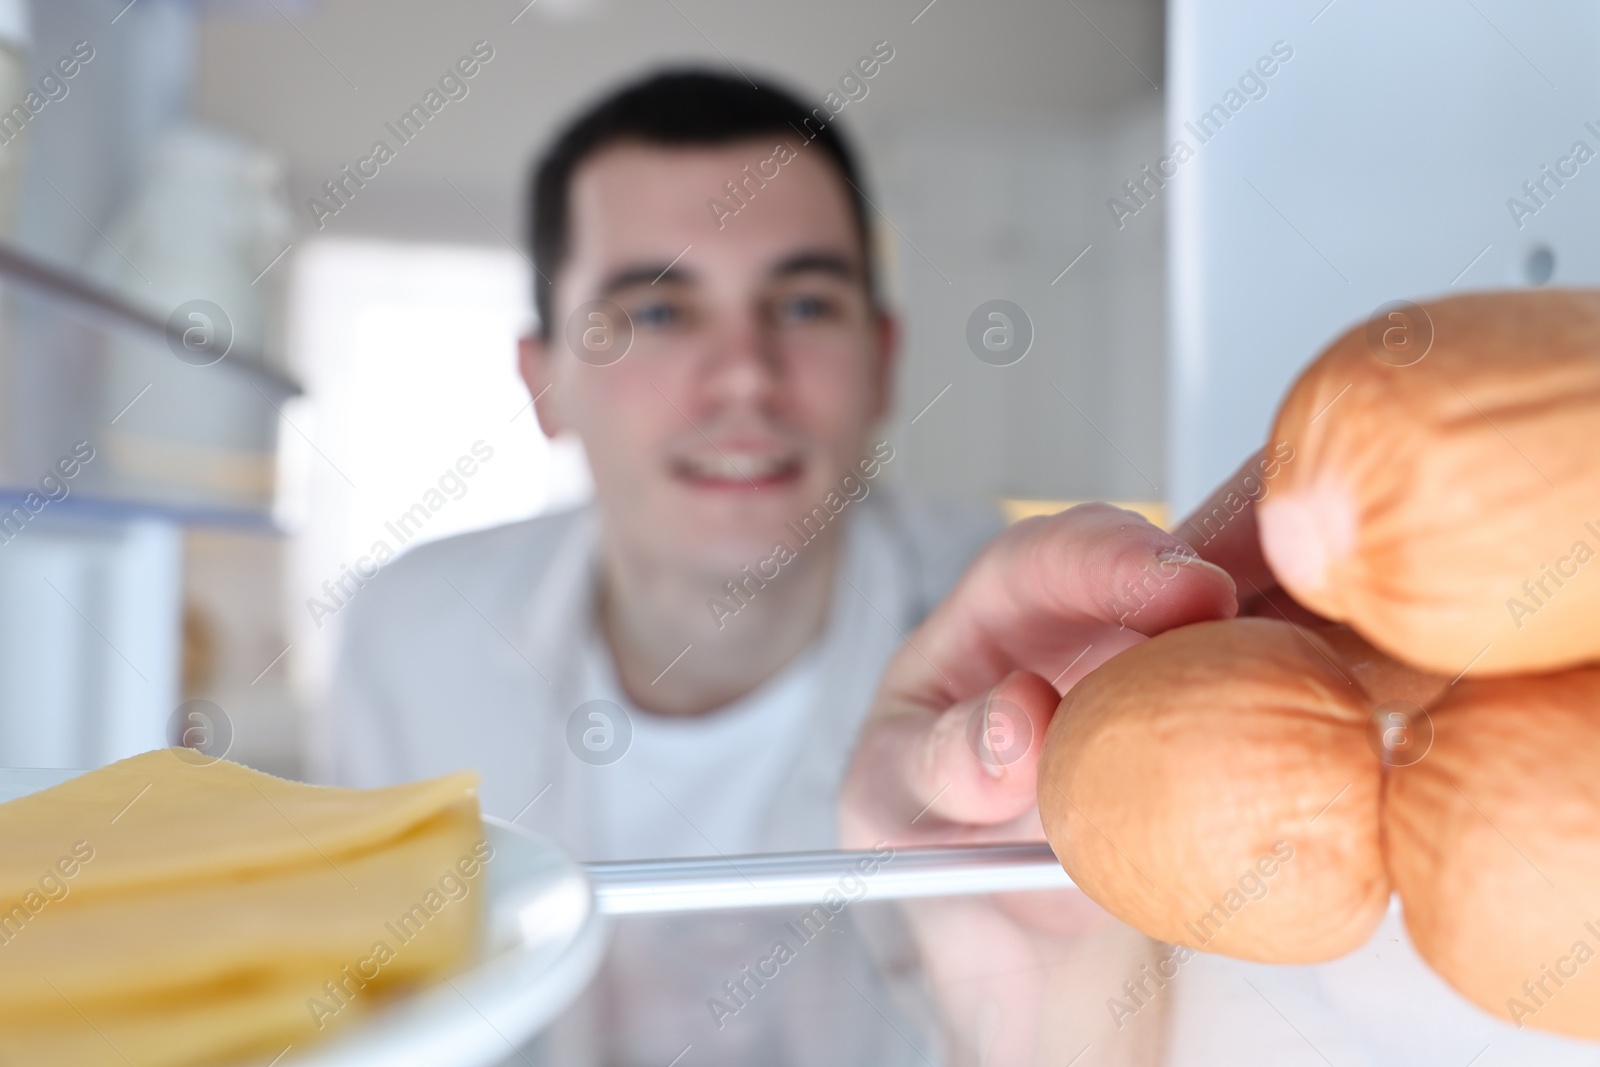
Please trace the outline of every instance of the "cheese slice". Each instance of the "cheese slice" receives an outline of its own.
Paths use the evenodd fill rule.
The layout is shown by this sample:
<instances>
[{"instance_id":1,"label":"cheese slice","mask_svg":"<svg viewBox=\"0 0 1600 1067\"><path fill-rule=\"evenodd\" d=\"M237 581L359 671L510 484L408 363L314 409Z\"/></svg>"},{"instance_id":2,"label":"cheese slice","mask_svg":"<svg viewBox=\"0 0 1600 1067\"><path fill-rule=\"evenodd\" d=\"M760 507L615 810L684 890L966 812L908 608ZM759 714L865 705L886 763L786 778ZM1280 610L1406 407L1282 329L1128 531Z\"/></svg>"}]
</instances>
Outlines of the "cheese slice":
<instances>
[{"instance_id":1,"label":"cheese slice","mask_svg":"<svg viewBox=\"0 0 1600 1067\"><path fill-rule=\"evenodd\" d=\"M331 789L288 782L223 761L205 762L186 749L148 752L0 807L0 1062L165 1067L226 1063L303 1047L370 1011L390 996L460 968L473 952L479 930L485 866L494 854L482 835L473 774L461 774L380 790Z\"/></svg>"}]
</instances>

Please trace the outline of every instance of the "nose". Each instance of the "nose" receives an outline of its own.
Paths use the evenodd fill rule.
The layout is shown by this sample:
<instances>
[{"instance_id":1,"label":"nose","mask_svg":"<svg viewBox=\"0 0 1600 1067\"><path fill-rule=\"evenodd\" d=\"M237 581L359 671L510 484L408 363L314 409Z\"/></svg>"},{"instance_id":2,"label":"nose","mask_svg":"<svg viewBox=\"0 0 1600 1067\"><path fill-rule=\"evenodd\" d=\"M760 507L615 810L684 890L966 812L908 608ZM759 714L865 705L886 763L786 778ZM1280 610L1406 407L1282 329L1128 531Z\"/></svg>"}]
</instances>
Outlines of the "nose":
<instances>
[{"instance_id":1,"label":"nose","mask_svg":"<svg viewBox=\"0 0 1600 1067\"><path fill-rule=\"evenodd\" d=\"M775 397L783 376L783 366L778 346L772 332L757 312L749 310L721 315L710 340L703 380L708 393L717 405L767 407Z\"/></svg>"}]
</instances>

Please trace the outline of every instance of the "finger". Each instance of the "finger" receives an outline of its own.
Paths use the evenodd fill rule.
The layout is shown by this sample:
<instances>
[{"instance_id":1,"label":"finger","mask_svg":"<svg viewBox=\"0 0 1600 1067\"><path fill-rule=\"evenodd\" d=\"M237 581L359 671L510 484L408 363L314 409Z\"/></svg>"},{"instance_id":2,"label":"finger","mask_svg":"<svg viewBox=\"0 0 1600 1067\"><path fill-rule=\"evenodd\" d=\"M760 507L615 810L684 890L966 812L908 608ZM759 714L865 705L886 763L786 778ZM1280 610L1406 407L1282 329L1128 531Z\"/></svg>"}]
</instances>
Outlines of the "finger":
<instances>
[{"instance_id":1,"label":"finger","mask_svg":"<svg viewBox=\"0 0 1600 1067\"><path fill-rule=\"evenodd\" d=\"M1038 527L1036 536L1022 544L1020 565L1009 568L1014 580L1024 584L1013 591L1020 601L1035 603L1060 616L1076 611L1096 622L1123 626L1130 611L1143 608L1156 590L1166 590L1157 613L1147 617L1141 632L1156 632L1167 627L1231 614L1236 604L1234 583L1222 569L1206 565L1190 544L1133 513L1104 503L1076 507L1053 518L1058 524Z\"/></svg>"},{"instance_id":2,"label":"finger","mask_svg":"<svg viewBox=\"0 0 1600 1067\"><path fill-rule=\"evenodd\" d=\"M1045 680L1018 672L989 693L961 702L937 715L912 705L878 711L865 727L840 795L840 834L844 847L863 847L885 841L898 846L959 843L983 840L1043 838L1034 804L1039 747L1059 699ZM982 729L1000 727L1004 736L983 748ZM990 713L1005 716L1005 722L988 721Z\"/></svg>"},{"instance_id":3,"label":"finger","mask_svg":"<svg viewBox=\"0 0 1600 1067\"><path fill-rule=\"evenodd\" d=\"M914 759L902 763L904 790L910 802L918 804L916 819L983 828L1009 823L1031 812L1036 802L1038 762L1045 734L1060 699L1055 689L1039 675L1015 671L982 697L956 704L932 719L924 719L926 726Z\"/></svg>"},{"instance_id":4,"label":"finger","mask_svg":"<svg viewBox=\"0 0 1600 1067\"><path fill-rule=\"evenodd\" d=\"M1276 584L1260 547L1256 502L1270 492L1270 481L1263 478L1263 463L1268 461L1264 449L1253 454L1173 531L1196 549L1200 557L1224 568L1239 581L1242 596L1250 596L1252 585L1264 590Z\"/></svg>"},{"instance_id":5,"label":"finger","mask_svg":"<svg viewBox=\"0 0 1600 1067\"><path fill-rule=\"evenodd\" d=\"M1088 644L1097 644L1093 658L1080 666L1080 674L1118 649L1103 639L1122 630L1149 636L1177 625L1231 616L1237 609L1236 588L1227 573L1199 559L1191 546L1134 513L1096 503L1016 525L989 547L938 609L920 626L886 674L885 694L936 709L991 688L1012 669L1024 668L1054 680ZM1122 633L1121 648L1132 635Z\"/></svg>"},{"instance_id":6,"label":"finger","mask_svg":"<svg viewBox=\"0 0 1600 1067\"><path fill-rule=\"evenodd\" d=\"M1200 557L1225 569L1239 583L1239 614L1278 617L1303 625L1325 625L1329 621L1304 608L1284 591L1266 561L1260 543L1257 505L1272 492L1271 481L1285 463L1293 461L1293 451L1281 448L1258 450L1174 531L1194 547Z\"/></svg>"},{"instance_id":7,"label":"finger","mask_svg":"<svg viewBox=\"0 0 1600 1067\"><path fill-rule=\"evenodd\" d=\"M1237 612L1238 594L1234 580L1224 569L1198 556L1187 544L1159 549L1153 561L1133 551L1123 551L1107 564L1104 576L1095 576L1109 590L1115 605L1115 621L1119 628L1131 629L1144 636L1153 636L1178 626L1232 616Z\"/></svg>"}]
</instances>

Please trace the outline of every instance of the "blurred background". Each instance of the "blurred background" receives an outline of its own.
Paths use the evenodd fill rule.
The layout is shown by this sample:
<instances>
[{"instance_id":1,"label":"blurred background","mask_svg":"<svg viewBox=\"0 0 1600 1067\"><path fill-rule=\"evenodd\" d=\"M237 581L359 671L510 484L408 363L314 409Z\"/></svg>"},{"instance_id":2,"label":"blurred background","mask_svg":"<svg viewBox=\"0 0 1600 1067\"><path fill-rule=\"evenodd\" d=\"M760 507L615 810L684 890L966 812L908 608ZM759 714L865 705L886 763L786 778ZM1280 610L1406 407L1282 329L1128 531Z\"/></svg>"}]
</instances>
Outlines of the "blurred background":
<instances>
[{"instance_id":1,"label":"blurred background","mask_svg":"<svg viewBox=\"0 0 1600 1067\"><path fill-rule=\"evenodd\" d=\"M528 159L562 116L609 84L663 63L695 62L774 75L819 101L880 40L894 57L839 116L864 156L893 299L905 319L891 474L934 496L1024 513L1091 497L1138 503L1156 517L1177 517L1264 439L1276 396L1323 342L1385 301L1459 288L1594 280L1600 179L1580 169L1521 214L1508 203L1582 139L1600 149L1596 13L1573 1L1523 11L1506 0L1455 2L1144 0L818 0L807 5L709 0L0 0L0 678L0 766L90 766L171 741L184 729L232 730L231 756L274 773L300 775L340 631L335 583L479 441L496 455L408 544L576 503L589 491L579 450L543 439L514 370L514 339L531 319L522 199ZM1022 308L1033 337L1025 358L1002 368L976 358L965 339L969 315L994 298ZM406 138L390 131L464 55L478 56L480 71ZM348 178L379 138L399 147L373 178Z\"/></svg>"}]
</instances>

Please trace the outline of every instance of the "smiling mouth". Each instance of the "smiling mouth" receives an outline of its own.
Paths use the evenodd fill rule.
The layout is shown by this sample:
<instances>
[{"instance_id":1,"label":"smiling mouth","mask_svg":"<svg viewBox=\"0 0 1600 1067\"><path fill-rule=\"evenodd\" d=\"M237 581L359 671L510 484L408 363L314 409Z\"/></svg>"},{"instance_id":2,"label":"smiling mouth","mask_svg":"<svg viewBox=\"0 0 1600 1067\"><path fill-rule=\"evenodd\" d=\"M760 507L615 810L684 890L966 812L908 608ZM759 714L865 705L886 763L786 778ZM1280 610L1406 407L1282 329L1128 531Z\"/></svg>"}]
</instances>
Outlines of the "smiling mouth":
<instances>
[{"instance_id":1,"label":"smiling mouth","mask_svg":"<svg viewBox=\"0 0 1600 1067\"><path fill-rule=\"evenodd\" d=\"M800 457L794 454L755 453L729 449L678 457L671 463L675 478L699 488L747 490L771 488L797 481L801 477L802 465Z\"/></svg>"}]
</instances>

